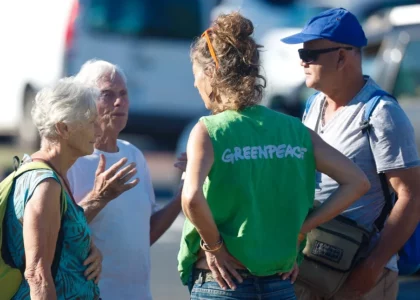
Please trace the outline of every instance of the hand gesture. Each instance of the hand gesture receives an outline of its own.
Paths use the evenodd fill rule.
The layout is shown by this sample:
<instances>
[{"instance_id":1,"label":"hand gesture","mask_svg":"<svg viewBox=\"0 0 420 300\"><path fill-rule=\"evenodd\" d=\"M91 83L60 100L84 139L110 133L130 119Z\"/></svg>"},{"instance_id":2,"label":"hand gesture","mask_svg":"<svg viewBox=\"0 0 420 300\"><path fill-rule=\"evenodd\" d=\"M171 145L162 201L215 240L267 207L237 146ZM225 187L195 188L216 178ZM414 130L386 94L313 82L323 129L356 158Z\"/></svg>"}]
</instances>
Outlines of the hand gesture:
<instances>
[{"instance_id":1,"label":"hand gesture","mask_svg":"<svg viewBox=\"0 0 420 300\"><path fill-rule=\"evenodd\" d=\"M129 164L123 168L122 168L127 161L127 158L123 158L114 164L107 170L105 170L106 162L104 155L101 154L97 169L95 175L95 180L94 187L92 191L92 198L99 199L108 202L118 197L118 196L134 187L138 184L139 180L138 178L130 181L137 172L136 165L134 162Z\"/></svg>"}]
</instances>

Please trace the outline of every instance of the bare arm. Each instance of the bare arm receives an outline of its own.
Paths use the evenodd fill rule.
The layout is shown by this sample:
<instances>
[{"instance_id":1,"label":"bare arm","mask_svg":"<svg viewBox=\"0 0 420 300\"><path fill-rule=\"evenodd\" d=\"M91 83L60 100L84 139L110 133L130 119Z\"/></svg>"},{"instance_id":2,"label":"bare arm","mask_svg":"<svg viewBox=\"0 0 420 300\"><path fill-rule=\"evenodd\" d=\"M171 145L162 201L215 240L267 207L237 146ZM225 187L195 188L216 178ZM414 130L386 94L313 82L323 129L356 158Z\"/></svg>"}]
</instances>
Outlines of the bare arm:
<instances>
[{"instance_id":1,"label":"bare arm","mask_svg":"<svg viewBox=\"0 0 420 300\"><path fill-rule=\"evenodd\" d=\"M420 167L390 171L386 175L390 184L399 197L388 218L382 231L378 242L370 255L367 263L373 268L383 269L393 255L399 251L400 249L413 233L420 220L420 186L418 181L420 177Z\"/></svg>"},{"instance_id":2,"label":"bare arm","mask_svg":"<svg viewBox=\"0 0 420 300\"><path fill-rule=\"evenodd\" d=\"M231 278L235 278L240 284L243 280L235 268L242 265L238 260L231 255L221 239L221 237L206 199L203 192L203 185L211 169L214 162L214 153L213 146L207 131L203 123L198 122L191 132L188 142L187 151L188 162L187 166L184 186L182 196L182 207L186 216L195 227L201 238L204 242L212 251L205 251L206 260L207 264L219 286L224 289L228 288L235 289L237 284Z\"/></svg>"},{"instance_id":3,"label":"bare arm","mask_svg":"<svg viewBox=\"0 0 420 300\"><path fill-rule=\"evenodd\" d=\"M60 205L61 187L59 183L52 179L47 179L38 185L32 197L27 204L24 213L23 234L26 262L26 267L24 275L30 287L30 295L32 300L53 300L57 298L54 282L51 272L51 268L54 256L60 225Z\"/></svg>"},{"instance_id":4,"label":"bare arm","mask_svg":"<svg viewBox=\"0 0 420 300\"><path fill-rule=\"evenodd\" d=\"M310 130L315 156L317 170L329 176L339 183L339 187L321 206L308 216L302 227L302 232L306 233L319 225L330 220L339 214L357 200L370 189L370 184L364 172L348 158L322 140L316 133Z\"/></svg>"},{"instance_id":5,"label":"bare arm","mask_svg":"<svg viewBox=\"0 0 420 300\"><path fill-rule=\"evenodd\" d=\"M150 244L153 245L168 229L179 214L181 210L181 197L184 180L183 176L177 193L173 200L162 209L154 213L151 218L150 231ZM187 162L187 158L186 153L181 153L177 160L174 164L174 168L175 167L184 172L185 172ZM149 193L154 195L154 192L152 182L147 164L145 164L145 168L148 181L149 189Z\"/></svg>"},{"instance_id":6,"label":"bare arm","mask_svg":"<svg viewBox=\"0 0 420 300\"><path fill-rule=\"evenodd\" d=\"M213 147L207 131L203 124L200 121L193 129L190 135L187 148L188 164L187 164L185 180L182 196L182 208L186 216L193 224L204 241L208 245L215 245L219 240L220 236L202 189L205 180L209 173L214 161Z\"/></svg>"},{"instance_id":7,"label":"bare arm","mask_svg":"<svg viewBox=\"0 0 420 300\"><path fill-rule=\"evenodd\" d=\"M163 208L156 212L151 216L150 227L150 244L153 245L167 230L172 224L181 211L181 189L177 194L172 201Z\"/></svg>"},{"instance_id":8,"label":"bare arm","mask_svg":"<svg viewBox=\"0 0 420 300\"><path fill-rule=\"evenodd\" d=\"M92 191L86 195L86 196L77 204L83 208L85 216L89 224L109 202L109 201L106 200L97 195Z\"/></svg>"}]
</instances>

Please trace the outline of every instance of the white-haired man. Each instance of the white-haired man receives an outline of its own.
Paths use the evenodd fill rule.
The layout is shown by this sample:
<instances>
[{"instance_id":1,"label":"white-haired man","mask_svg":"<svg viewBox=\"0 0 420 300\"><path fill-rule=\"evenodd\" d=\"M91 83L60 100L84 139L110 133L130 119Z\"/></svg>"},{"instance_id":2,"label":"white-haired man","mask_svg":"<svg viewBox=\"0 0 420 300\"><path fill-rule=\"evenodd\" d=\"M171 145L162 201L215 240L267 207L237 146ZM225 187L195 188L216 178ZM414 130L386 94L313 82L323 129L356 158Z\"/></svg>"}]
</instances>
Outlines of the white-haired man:
<instances>
[{"instance_id":1,"label":"white-haired man","mask_svg":"<svg viewBox=\"0 0 420 300\"><path fill-rule=\"evenodd\" d=\"M81 82L97 87L100 92L97 107L102 135L96 142L94 154L78 159L68 173L75 199L84 210L91 227L94 240L103 254L103 268L99 285L102 299L151 299L150 284L150 247L171 225L181 210L180 197L179 192L170 204L157 211L154 192L147 163L141 151L128 142L117 138L126 125L128 116L129 102L125 74L116 66L106 61L92 60L85 63L75 78Z\"/></svg>"}]
</instances>

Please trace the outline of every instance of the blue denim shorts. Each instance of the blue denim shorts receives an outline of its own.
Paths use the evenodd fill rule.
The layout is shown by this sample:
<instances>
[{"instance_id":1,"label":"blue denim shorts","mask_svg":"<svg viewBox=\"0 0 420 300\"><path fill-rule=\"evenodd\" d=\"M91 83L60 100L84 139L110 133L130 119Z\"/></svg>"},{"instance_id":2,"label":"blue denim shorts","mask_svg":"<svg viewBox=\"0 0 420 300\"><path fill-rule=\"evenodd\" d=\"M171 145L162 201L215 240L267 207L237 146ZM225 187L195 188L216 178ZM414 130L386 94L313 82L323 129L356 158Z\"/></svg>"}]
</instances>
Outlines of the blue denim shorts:
<instances>
[{"instance_id":1,"label":"blue denim shorts","mask_svg":"<svg viewBox=\"0 0 420 300\"><path fill-rule=\"evenodd\" d=\"M211 274L211 271L195 269L191 274L188 286L191 294L191 300L220 299L253 299L276 300L296 300L296 298L293 285L289 279L284 280L278 275L260 277L252 275L248 272L243 270L237 270L243 278L243 283L236 283L237 287L236 290L223 290L213 278Z\"/></svg>"}]
</instances>

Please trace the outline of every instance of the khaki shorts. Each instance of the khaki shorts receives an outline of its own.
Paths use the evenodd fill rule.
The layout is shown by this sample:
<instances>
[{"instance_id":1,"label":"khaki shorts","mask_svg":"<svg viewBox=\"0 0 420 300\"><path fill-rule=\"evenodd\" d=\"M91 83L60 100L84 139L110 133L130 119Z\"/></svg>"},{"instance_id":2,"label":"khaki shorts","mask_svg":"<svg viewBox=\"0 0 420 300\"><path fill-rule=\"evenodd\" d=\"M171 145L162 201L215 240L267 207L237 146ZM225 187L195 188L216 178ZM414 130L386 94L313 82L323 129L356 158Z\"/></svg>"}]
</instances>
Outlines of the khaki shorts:
<instances>
[{"instance_id":1,"label":"khaki shorts","mask_svg":"<svg viewBox=\"0 0 420 300\"><path fill-rule=\"evenodd\" d=\"M373 289L368 293L361 297L355 296L353 292L344 285L342 287L333 297L328 300L396 300L398 293L398 273L385 268L384 271L379 280ZM296 295L298 300L327 300L327 299L323 297L319 296L312 291L306 287L301 285L297 281L295 284L295 289Z\"/></svg>"}]
</instances>

